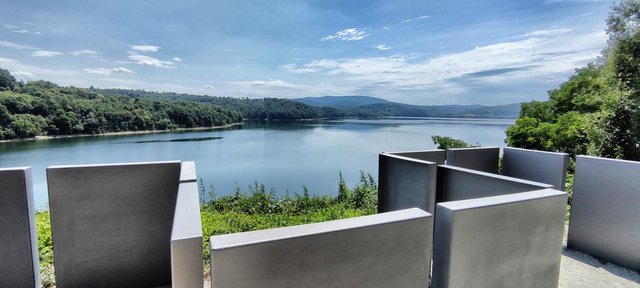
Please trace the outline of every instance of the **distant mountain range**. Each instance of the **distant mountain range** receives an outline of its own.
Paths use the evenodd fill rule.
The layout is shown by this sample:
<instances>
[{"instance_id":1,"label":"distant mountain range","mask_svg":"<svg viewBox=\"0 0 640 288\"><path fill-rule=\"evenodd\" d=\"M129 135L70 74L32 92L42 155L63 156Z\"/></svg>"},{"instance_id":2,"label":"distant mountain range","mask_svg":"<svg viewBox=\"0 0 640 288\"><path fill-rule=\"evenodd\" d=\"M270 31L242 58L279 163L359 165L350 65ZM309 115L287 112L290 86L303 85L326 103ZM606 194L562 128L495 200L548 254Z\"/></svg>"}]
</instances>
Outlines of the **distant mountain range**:
<instances>
[{"instance_id":1,"label":"distant mountain range","mask_svg":"<svg viewBox=\"0 0 640 288\"><path fill-rule=\"evenodd\" d=\"M311 106L322 107L345 108L352 108L369 105L376 104L383 104L392 103L392 102L379 98L367 96L323 96L321 97L307 97L294 99L294 100Z\"/></svg>"},{"instance_id":2,"label":"distant mountain range","mask_svg":"<svg viewBox=\"0 0 640 288\"><path fill-rule=\"evenodd\" d=\"M296 101L310 106L321 107L329 107L339 109L347 110L356 115L370 117L387 117L391 116L400 117L449 117L472 118L505 118L514 119L519 116L520 108L520 103L493 106L477 105L431 105L427 106L398 103L389 101L379 98L367 96L323 96L321 97L308 97L293 99Z\"/></svg>"}]
</instances>

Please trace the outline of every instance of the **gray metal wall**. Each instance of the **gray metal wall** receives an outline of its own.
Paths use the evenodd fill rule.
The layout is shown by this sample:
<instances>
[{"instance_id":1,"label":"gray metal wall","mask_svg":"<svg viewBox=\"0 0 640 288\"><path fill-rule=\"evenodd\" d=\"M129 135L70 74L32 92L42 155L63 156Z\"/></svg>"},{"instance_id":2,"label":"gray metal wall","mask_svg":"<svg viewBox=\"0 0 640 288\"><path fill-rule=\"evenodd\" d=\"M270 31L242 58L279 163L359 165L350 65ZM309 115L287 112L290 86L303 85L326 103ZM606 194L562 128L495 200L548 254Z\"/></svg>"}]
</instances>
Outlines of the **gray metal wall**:
<instances>
[{"instance_id":1,"label":"gray metal wall","mask_svg":"<svg viewBox=\"0 0 640 288\"><path fill-rule=\"evenodd\" d=\"M542 151L505 147L503 150L503 169L502 174L506 176L529 180L553 185L556 190L564 190L566 181L567 167L569 159L569 154L565 153L557 153Z\"/></svg>"},{"instance_id":2,"label":"gray metal wall","mask_svg":"<svg viewBox=\"0 0 640 288\"><path fill-rule=\"evenodd\" d=\"M55 166L47 169L47 175L57 287L154 287L171 285L171 275L170 244L177 193L180 176L180 161L167 162L76 166Z\"/></svg>"},{"instance_id":3,"label":"gray metal wall","mask_svg":"<svg viewBox=\"0 0 640 288\"><path fill-rule=\"evenodd\" d=\"M427 287L430 267L433 219L430 214L415 208L386 213L327 222L273 229L216 236L211 237L212 288L281 288L285 287L326 288L351 287L384 288L397 287L408 288Z\"/></svg>"},{"instance_id":4,"label":"gray metal wall","mask_svg":"<svg viewBox=\"0 0 640 288\"><path fill-rule=\"evenodd\" d=\"M550 189L537 191L443 203L438 204L436 210L432 288L453 287L493 288L498 287L558 287L567 193Z\"/></svg>"},{"instance_id":5,"label":"gray metal wall","mask_svg":"<svg viewBox=\"0 0 640 288\"><path fill-rule=\"evenodd\" d=\"M378 212L386 212L415 207L419 208L430 213L434 213L435 205L436 181L437 167L435 163L383 153L379 155L379 175L378 180L379 184L378 199Z\"/></svg>"},{"instance_id":6,"label":"gray metal wall","mask_svg":"<svg viewBox=\"0 0 640 288\"><path fill-rule=\"evenodd\" d=\"M195 162L190 161L181 163L180 179L171 235L171 262L172 288L202 287L204 270L203 265L203 243L199 193L195 166Z\"/></svg>"},{"instance_id":7,"label":"gray metal wall","mask_svg":"<svg viewBox=\"0 0 640 288\"><path fill-rule=\"evenodd\" d=\"M383 154L388 154L421 160L429 162L433 162L439 165L445 165L446 151L444 150L435 149L435 150L411 151L390 152L386 152Z\"/></svg>"},{"instance_id":8,"label":"gray metal wall","mask_svg":"<svg viewBox=\"0 0 640 288\"><path fill-rule=\"evenodd\" d=\"M31 169L26 167L12 168L0 169L0 283L0 287L40 287L39 260L35 228L35 216L32 185Z\"/></svg>"},{"instance_id":9,"label":"gray metal wall","mask_svg":"<svg viewBox=\"0 0 640 288\"><path fill-rule=\"evenodd\" d=\"M477 148L466 148L448 149L446 153L446 165L455 166L485 172L497 174L498 172L498 167L500 151L500 147L481 147Z\"/></svg>"},{"instance_id":10,"label":"gray metal wall","mask_svg":"<svg viewBox=\"0 0 640 288\"><path fill-rule=\"evenodd\" d=\"M552 185L514 178L491 173L482 172L463 168L444 165L438 166L438 189L436 199L436 203L447 201L454 201L485 197L524 192L554 187Z\"/></svg>"},{"instance_id":11,"label":"gray metal wall","mask_svg":"<svg viewBox=\"0 0 640 288\"><path fill-rule=\"evenodd\" d=\"M568 235L568 247L629 268L640 272L640 162L618 160L584 156L577 156L573 196Z\"/></svg>"}]
</instances>

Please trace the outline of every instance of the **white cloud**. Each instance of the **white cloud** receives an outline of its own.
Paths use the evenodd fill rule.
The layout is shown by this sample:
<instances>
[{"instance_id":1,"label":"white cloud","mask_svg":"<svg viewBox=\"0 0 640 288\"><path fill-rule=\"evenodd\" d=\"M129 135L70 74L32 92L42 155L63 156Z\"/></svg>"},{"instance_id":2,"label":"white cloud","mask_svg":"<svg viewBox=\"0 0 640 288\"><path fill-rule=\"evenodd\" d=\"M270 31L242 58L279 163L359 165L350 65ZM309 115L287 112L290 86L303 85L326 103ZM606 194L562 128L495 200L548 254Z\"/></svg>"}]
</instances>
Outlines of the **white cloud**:
<instances>
[{"instance_id":1,"label":"white cloud","mask_svg":"<svg viewBox=\"0 0 640 288\"><path fill-rule=\"evenodd\" d=\"M410 22L422 20L430 18L430 16L428 15L425 15L421 16L405 20L400 23L410 23Z\"/></svg>"},{"instance_id":2,"label":"white cloud","mask_svg":"<svg viewBox=\"0 0 640 288\"><path fill-rule=\"evenodd\" d=\"M99 54L97 51L82 49L83 50L78 50L70 52L68 53L74 56L88 56L93 57L98 55Z\"/></svg>"},{"instance_id":3,"label":"white cloud","mask_svg":"<svg viewBox=\"0 0 640 288\"><path fill-rule=\"evenodd\" d=\"M220 83L216 88L216 93L220 95L226 95L238 97L271 97L275 96L284 98L291 98L300 97L300 95L349 95L354 93L353 87L343 87L328 83L319 83L307 84L293 83L279 79L270 79L266 80L240 81L228 83Z\"/></svg>"},{"instance_id":4,"label":"white cloud","mask_svg":"<svg viewBox=\"0 0 640 288\"><path fill-rule=\"evenodd\" d=\"M350 28L334 33L336 34L326 36L321 39L321 41L331 41L335 40L352 41L361 40L371 35L367 34L365 29Z\"/></svg>"},{"instance_id":5,"label":"white cloud","mask_svg":"<svg viewBox=\"0 0 640 288\"><path fill-rule=\"evenodd\" d=\"M159 51L159 47L158 46L148 45L132 45L129 47L133 50L143 52L155 52Z\"/></svg>"},{"instance_id":6,"label":"white cloud","mask_svg":"<svg viewBox=\"0 0 640 288\"><path fill-rule=\"evenodd\" d=\"M23 63L23 62L13 59L0 57L0 66L11 71L22 71L24 75L32 75L32 77L37 77L41 79L45 79L56 83L62 85L72 85L73 80L77 79L78 72L73 70L55 70L32 65Z\"/></svg>"},{"instance_id":7,"label":"white cloud","mask_svg":"<svg viewBox=\"0 0 640 288\"><path fill-rule=\"evenodd\" d=\"M206 89L214 89L214 86L210 85L204 85L203 87Z\"/></svg>"},{"instance_id":8,"label":"white cloud","mask_svg":"<svg viewBox=\"0 0 640 288\"><path fill-rule=\"evenodd\" d=\"M181 62L182 60L182 59L178 57L174 57L172 60L176 62Z\"/></svg>"},{"instance_id":9,"label":"white cloud","mask_svg":"<svg viewBox=\"0 0 640 288\"><path fill-rule=\"evenodd\" d=\"M0 47L4 47L11 48L19 50L36 50L39 49L28 45L25 45L13 42L7 41L0 41Z\"/></svg>"},{"instance_id":10,"label":"white cloud","mask_svg":"<svg viewBox=\"0 0 640 288\"><path fill-rule=\"evenodd\" d=\"M393 49L390 47L388 47L382 44L380 45L378 45L373 48L375 48L379 50L383 50L382 51Z\"/></svg>"},{"instance_id":11,"label":"white cloud","mask_svg":"<svg viewBox=\"0 0 640 288\"><path fill-rule=\"evenodd\" d=\"M270 80L260 80L246 81L242 81L234 82L234 84L243 85L254 87L268 87L289 88L293 88L296 86L284 80L272 79L268 79Z\"/></svg>"},{"instance_id":12,"label":"white cloud","mask_svg":"<svg viewBox=\"0 0 640 288\"><path fill-rule=\"evenodd\" d=\"M86 68L82 70L90 74L105 75L111 75L112 72L111 69L107 68Z\"/></svg>"},{"instance_id":13,"label":"white cloud","mask_svg":"<svg viewBox=\"0 0 640 288\"><path fill-rule=\"evenodd\" d=\"M128 74L135 73L131 70L123 67L117 67L113 68L86 68L82 70L90 74L102 75L107 76L112 74L113 73L130 73Z\"/></svg>"},{"instance_id":14,"label":"white cloud","mask_svg":"<svg viewBox=\"0 0 640 288\"><path fill-rule=\"evenodd\" d=\"M32 53L31 56L36 57L54 57L64 54L61 52L52 51L44 50L39 50Z\"/></svg>"},{"instance_id":15,"label":"white cloud","mask_svg":"<svg viewBox=\"0 0 640 288\"><path fill-rule=\"evenodd\" d=\"M317 68L305 67L298 67L297 65L293 64L285 64L279 66L280 69L285 71L287 72L294 73L298 74L311 73L319 71Z\"/></svg>"},{"instance_id":16,"label":"white cloud","mask_svg":"<svg viewBox=\"0 0 640 288\"><path fill-rule=\"evenodd\" d=\"M590 33L566 33L573 30L566 28L555 28L531 32L523 39L511 42L502 42L474 48L463 52L440 55L426 59L410 55L398 55L387 57L326 59L315 60L302 64L287 64L279 66L283 70L293 73L321 73L328 76L339 75L339 79L356 82L358 86L377 85L403 90L444 91L435 89L446 89L452 93L460 93L465 89L470 89L469 84L483 83L487 85L504 86L510 85L510 81L532 82L550 78L555 75L555 85L572 73L574 69L582 66L598 57L606 42L606 34L602 31Z\"/></svg>"},{"instance_id":17,"label":"white cloud","mask_svg":"<svg viewBox=\"0 0 640 288\"><path fill-rule=\"evenodd\" d=\"M33 32L26 29L17 25L9 24L3 24L3 28L4 27L13 31L12 32L20 34L28 34L30 33L40 35L43 33L37 31L33 31ZM25 25L34 26L33 24L22 23Z\"/></svg>"},{"instance_id":18,"label":"white cloud","mask_svg":"<svg viewBox=\"0 0 640 288\"><path fill-rule=\"evenodd\" d=\"M385 30L389 30L392 28L388 26L383 26L382 29Z\"/></svg>"},{"instance_id":19,"label":"white cloud","mask_svg":"<svg viewBox=\"0 0 640 288\"><path fill-rule=\"evenodd\" d=\"M162 60L148 56L133 53L128 56L129 59L134 61L138 64L152 66L156 67L171 68L175 68L175 63L171 61Z\"/></svg>"},{"instance_id":20,"label":"white cloud","mask_svg":"<svg viewBox=\"0 0 640 288\"><path fill-rule=\"evenodd\" d=\"M568 28L564 27L551 27L551 28L533 31L525 34L524 36L527 37L532 36L543 37L554 36L560 34L565 34L572 31L573 29Z\"/></svg>"},{"instance_id":21,"label":"white cloud","mask_svg":"<svg viewBox=\"0 0 640 288\"><path fill-rule=\"evenodd\" d=\"M123 67L114 67L116 68L111 68L112 71L118 73L130 73L128 74L135 73L131 70Z\"/></svg>"},{"instance_id":22,"label":"white cloud","mask_svg":"<svg viewBox=\"0 0 640 288\"><path fill-rule=\"evenodd\" d=\"M31 78L35 75L33 73L24 71L17 71L15 72L11 72L12 75L17 78L21 78L23 77L27 78Z\"/></svg>"},{"instance_id":23,"label":"white cloud","mask_svg":"<svg viewBox=\"0 0 640 288\"><path fill-rule=\"evenodd\" d=\"M159 82L143 81L127 78L105 77L100 77L86 82L85 86L94 85L94 87L107 88L137 89L142 89L150 91L184 93L200 95L210 90L203 89L201 86L196 87L192 85L186 85L175 84L168 82Z\"/></svg>"}]
</instances>

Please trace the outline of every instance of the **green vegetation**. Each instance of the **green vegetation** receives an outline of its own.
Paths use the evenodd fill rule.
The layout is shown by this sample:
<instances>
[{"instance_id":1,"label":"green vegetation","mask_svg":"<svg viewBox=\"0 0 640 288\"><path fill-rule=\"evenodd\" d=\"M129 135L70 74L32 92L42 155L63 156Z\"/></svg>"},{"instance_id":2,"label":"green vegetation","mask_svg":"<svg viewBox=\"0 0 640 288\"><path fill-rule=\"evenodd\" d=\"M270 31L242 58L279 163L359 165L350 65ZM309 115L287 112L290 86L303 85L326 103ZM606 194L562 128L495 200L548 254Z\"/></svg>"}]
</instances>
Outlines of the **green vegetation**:
<instances>
[{"instance_id":1,"label":"green vegetation","mask_svg":"<svg viewBox=\"0 0 640 288\"><path fill-rule=\"evenodd\" d=\"M455 118L490 118L497 119L501 118L508 119L512 119L518 115L519 108L520 104L511 104L495 106L469 105L447 105L425 106L396 103L391 102L389 103L379 103L356 107L349 110L361 117L368 117L372 118L381 117L432 117Z\"/></svg>"},{"instance_id":2,"label":"green vegetation","mask_svg":"<svg viewBox=\"0 0 640 288\"><path fill-rule=\"evenodd\" d=\"M203 104L208 104L221 107L242 113L245 120L269 121L285 120L283 121L302 120L314 120L330 118L338 118L353 117L358 115L345 110L327 107L314 107L294 101L286 99L270 98L258 99L223 97L215 97L173 93L174 92L156 92L140 90L114 89L96 89L101 93L107 95L124 95L132 98L159 101L186 101Z\"/></svg>"},{"instance_id":3,"label":"green vegetation","mask_svg":"<svg viewBox=\"0 0 640 288\"><path fill-rule=\"evenodd\" d=\"M51 230L49 211L36 211L36 229L39 254L41 281L42 287L51 287L55 286L55 274L53 264L53 254Z\"/></svg>"},{"instance_id":4,"label":"green vegetation","mask_svg":"<svg viewBox=\"0 0 640 288\"><path fill-rule=\"evenodd\" d=\"M72 87L62 87L47 81L16 82L7 70L0 69L0 140L9 139L31 138L37 136L50 135L97 134L109 132L136 131L219 126L243 121L241 113L215 106L183 101L157 101L131 98L124 96L107 96L94 90Z\"/></svg>"},{"instance_id":5,"label":"green vegetation","mask_svg":"<svg viewBox=\"0 0 640 288\"><path fill-rule=\"evenodd\" d=\"M442 149L444 150L452 148L468 148L481 147L480 143L472 144L470 144L460 139L456 139L448 136L433 135L431 138L434 144L437 145L437 149Z\"/></svg>"},{"instance_id":6,"label":"green vegetation","mask_svg":"<svg viewBox=\"0 0 640 288\"><path fill-rule=\"evenodd\" d=\"M392 102L378 98L366 96L324 96L322 97L308 97L295 99L295 100L312 106L321 107L331 107L349 111L359 117L366 117L370 118L383 117L444 117L467 118L501 118L512 119L517 117L520 109L520 103L494 106L474 105L433 105L429 106L413 105Z\"/></svg>"},{"instance_id":7,"label":"green vegetation","mask_svg":"<svg viewBox=\"0 0 640 288\"><path fill-rule=\"evenodd\" d=\"M450 117L473 118L513 118L517 116L521 104L513 104L494 106L470 105L448 105L424 106L396 103L377 98L360 96L326 97L315 98L311 97L293 100L272 98L257 99L201 96L166 92L156 92L137 90L113 89L99 89L100 92L106 95L125 95L133 98L155 100L180 100L201 103L206 103L241 112L245 119L263 121L286 120L332 119L353 117L366 118L397 117Z\"/></svg>"},{"instance_id":8,"label":"green vegetation","mask_svg":"<svg viewBox=\"0 0 640 288\"><path fill-rule=\"evenodd\" d=\"M607 47L598 61L576 71L574 75L557 89L549 91L549 101L534 101L522 104L520 116L515 125L507 130L507 142L510 146L542 150L567 152L574 156L582 154L633 160L640 160L640 25L640 0L623 0L613 6L607 22L609 39Z\"/></svg>"},{"instance_id":9,"label":"green vegetation","mask_svg":"<svg viewBox=\"0 0 640 288\"><path fill-rule=\"evenodd\" d=\"M237 186L234 195L217 197L213 188L206 189L204 184L200 181L201 216L203 229L204 259L207 264L209 260L209 237L213 235L289 226L334 220L366 215L375 214L377 210L377 184L371 175L361 172L360 182L350 189L340 174L338 182L338 192L336 196L319 196L311 195L307 188L303 186L303 193L292 196L286 194L281 197L276 197L277 193L273 189L267 190L265 186L257 183L249 187L245 193ZM43 287L51 287L55 285L54 276L52 242L49 211L37 211L36 220Z\"/></svg>"},{"instance_id":10,"label":"green vegetation","mask_svg":"<svg viewBox=\"0 0 640 288\"><path fill-rule=\"evenodd\" d=\"M327 195L323 196L310 195L308 189L304 186L302 195L298 194L291 196L287 194L281 197L276 197L276 193L273 189L267 190L265 186L256 183L248 188L248 193L243 193L238 186L233 196L216 197L214 191L211 187L207 196L203 185L201 183L201 199L210 199L202 202L202 216L203 236L206 240L213 235L232 233L305 224L375 214L377 210L377 186L372 176L361 172L360 182L350 190L340 174L338 184L338 194L334 196ZM205 260L209 258L208 243L204 243Z\"/></svg>"}]
</instances>

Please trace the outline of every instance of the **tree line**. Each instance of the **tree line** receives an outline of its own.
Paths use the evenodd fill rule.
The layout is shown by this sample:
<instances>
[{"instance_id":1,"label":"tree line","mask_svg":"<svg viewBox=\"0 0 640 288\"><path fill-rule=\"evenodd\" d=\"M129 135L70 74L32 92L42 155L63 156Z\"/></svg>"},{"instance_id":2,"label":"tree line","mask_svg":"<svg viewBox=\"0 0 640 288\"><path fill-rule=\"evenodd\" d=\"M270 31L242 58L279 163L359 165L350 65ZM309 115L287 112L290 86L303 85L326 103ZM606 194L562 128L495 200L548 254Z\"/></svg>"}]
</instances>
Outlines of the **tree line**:
<instances>
[{"instance_id":1,"label":"tree line","mask_svg":"<svg viewBox=\"0 0 640 288\"><path fill-rule=\"evenodd\" d=\"M264 121L283 120L304 120L333 119L358 116L357 113L341 109L326 107L314 107L295 101L287 99L271 98L256 99L244 98L220 97L205 96L167 92L157 92L140 90L118 89L94 89L105 95L124 95L138 99L156 100L160 101L169 100L173 101L177 100L214 105L241 112L246 120Z\"/></svg>"},{"instance_id":2,"label":"tree line","mask_svg":"<svg viewBox=\"0 0 640 288\"><path fill-rule=\"evenodd\" d=\"M16 81L6 69L0 69L0 140L27 138L44 135L100 134L110 132L136 131L219 126L243 121L243 116L240 112L215 106L185 101L162 101L132 98L127 96L107 95L90 89L71 87L61 87L53 83L41 80L24 83Z\"/></svg>"},{"instance_id":3,"label":"tree line","mask_svg":"<svg viewBox=\"0 0 640 288\"><path fill-rule=\"evenodd\" d=\"M607 21L608 44L597 61L577 70L567 81L561 84L559 88L551 90L547 101L533 101L522 104L520 114L515 124L507 130L507 142L510 146L542 150L567 152L573 156L583 154L640 161L640 25L640 0L624 0L613 5Z\"/></svg>"}]
</instances>

